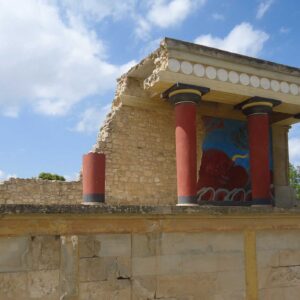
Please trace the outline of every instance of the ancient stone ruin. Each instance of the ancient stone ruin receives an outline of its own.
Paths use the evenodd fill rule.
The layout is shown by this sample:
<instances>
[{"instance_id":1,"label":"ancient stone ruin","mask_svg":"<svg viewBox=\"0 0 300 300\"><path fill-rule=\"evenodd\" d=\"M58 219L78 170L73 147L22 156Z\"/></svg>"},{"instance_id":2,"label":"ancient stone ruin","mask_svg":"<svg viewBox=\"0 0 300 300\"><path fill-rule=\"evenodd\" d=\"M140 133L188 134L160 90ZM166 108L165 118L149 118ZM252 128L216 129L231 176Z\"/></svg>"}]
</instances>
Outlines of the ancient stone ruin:
<instances>
[{"instance_id":1,"label":"ancient stone ruin","mask_svg":"<svg viewBox=\"0 0 300 300\"><path fill-rule=\"evenodd\" d=\"M300 213L293 189L289 186L288 169L288 129L300 119L300 69L172 39L164 38L159 48L131 69L119 79L111 109L99 133L96 143L83 159L82 182L59 182L13 179L0 185L0 250L0 299L206 299L298 299L300 284Z\"/></svg>"}]
</instances>

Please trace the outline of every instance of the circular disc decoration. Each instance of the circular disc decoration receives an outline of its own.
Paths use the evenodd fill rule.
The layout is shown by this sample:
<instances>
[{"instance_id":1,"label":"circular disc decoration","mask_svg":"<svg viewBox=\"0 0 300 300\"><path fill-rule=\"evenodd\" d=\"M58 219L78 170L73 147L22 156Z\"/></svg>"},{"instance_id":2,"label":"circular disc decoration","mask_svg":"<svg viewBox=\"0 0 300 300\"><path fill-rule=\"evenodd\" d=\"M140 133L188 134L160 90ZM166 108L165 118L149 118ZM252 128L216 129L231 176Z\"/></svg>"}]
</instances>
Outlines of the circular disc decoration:
<instances>
[{"instance_id":1,"label":"circular disc decoration","mask_svg":"<svg viewBox=\"0 0 300 300\"><path fill-rule=\"evenodd\" d=\"M199 77L203 77L205 73L205 69L203 65L199 64L195 64L194 67L194 74Z\"/></svg>"},{"instance_id":2,"label":"circular disc decoration","mask_svg":"<svg viewBox=\"0 0 300 300\"><path fill-rule=\"evenodd\" d=\"M228 77L228 72L226 70L222 69L218 69L217 72L217 78L221 81L225 81L223 82L227 81Z\"/></svg>"},{"instance_id":3,"label":"circular disc decoration","mask_svg":"<svg viewBox=\"0 0 300 300\"><path fill-rule=\"evenodd\" d=\"M230 71L229 74L229 81L233 83L237 83L239 81L239 77L238 73L234 71Z\"/></svg>"},{"instance_id":4,"label":"circular disc decoration","mask_svg":"<svg viewBox=\"0 0 300 300\"><path fill-rule=\"evenodd\" d=\"M180 64L178 60L172 58L168 60L168 69L173 72L178 72L180 69Z\"/></svg>"},{"instance_id":5,"label":"circular disc decoration","mask_svg":"<svg viewBox=\"0 0 300 300\"><path fill-rule=\"evenodd\" d=\"M262 88L265 89L269 89L270 87L270 80L266 78L261 78L260 83Z\"/></svg>"},{"instance_id":6,"label":"circular disc decoration","mask_svg":"<svg viewBox=\"0 0 300 300\"><path fill-rule=\"evenodd\" d=\"M209 67L206 67L206 76L210 79L215 79L216 77L216 75L217 73L215 68L211 66L207 66Z\"/></svg>"},{"instance_id":7,"label":"circular disc decoration","mask_svg":"<svg viewBox=\"0 0 300 300\"><path fill-rule=\"evenodd\" d=\"M280 89L280 85L278 81L276 80L271 80L271 87L273 91L278 92Z\"/></svg>"},{"instance_id":8,"label":"circular disc decoration","mask_svg":"<svg viewBox=\"0 0 300 300\"><path fill-rule=\"evenodd\" d=\"M181 70L184 74L189 75L193 72L193 67L191 63L186 61L183 61L181 64Z\"/></svg>"},{"instance_id":9,"label":"circular disc decoration","mask_svg":"<svg viewBox=\"0 0 300 300\"><path fill-rule=\"evenodd\" d=\"M289 86L287 82L281 82L280 85L280 90L284 93L288 93L289 91Z\"/></svg>"},{"instance_id":10,"label":"circular disc decoration","mask_svg":"<svg viewBox=\"0 0 300 300\"><path fill-rule=\"evenodd\" d=\"M244 85L249 85L250 81L249 75L245 73L241 73L243 74L240 74L240 82Z\"/></svg>"},{"instance_id":11,"label":"circular disc decoration","mask_svg":"<svg viewBox=\"0 0 300 300\"><path fill-rule=\"evenodd\" d=\"M255 88L259 87L260 82L258 77L254 75L253 74L250 78L250 82L251 86L255 87Z\"/></svg>"}]
</instances>

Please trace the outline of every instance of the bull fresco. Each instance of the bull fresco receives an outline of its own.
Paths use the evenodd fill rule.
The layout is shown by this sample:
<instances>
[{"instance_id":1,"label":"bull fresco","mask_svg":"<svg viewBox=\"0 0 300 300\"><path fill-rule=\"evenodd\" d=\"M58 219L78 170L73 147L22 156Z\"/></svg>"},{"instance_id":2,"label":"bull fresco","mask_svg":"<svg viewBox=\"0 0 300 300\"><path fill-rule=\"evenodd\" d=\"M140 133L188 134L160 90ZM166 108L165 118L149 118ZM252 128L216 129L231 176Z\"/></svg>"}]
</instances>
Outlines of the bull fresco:
<instances>
[{"instance_id":1,"label":"bull fresco","mask_svg":"<svg viewBox=\"0 0 300 300\"><path fill-rule=\"evenodd\" d=\"M197 185L197 198L199 203L208 201L251 202L251 189L249 161L249 150L247 130L247 122L243 121L217 118L213 117L203 117L203 122L205 129L205 136L202 147L202 156ZM272 175L272 155L270 155L270 171Z\"/></svg>"}]
</instances>

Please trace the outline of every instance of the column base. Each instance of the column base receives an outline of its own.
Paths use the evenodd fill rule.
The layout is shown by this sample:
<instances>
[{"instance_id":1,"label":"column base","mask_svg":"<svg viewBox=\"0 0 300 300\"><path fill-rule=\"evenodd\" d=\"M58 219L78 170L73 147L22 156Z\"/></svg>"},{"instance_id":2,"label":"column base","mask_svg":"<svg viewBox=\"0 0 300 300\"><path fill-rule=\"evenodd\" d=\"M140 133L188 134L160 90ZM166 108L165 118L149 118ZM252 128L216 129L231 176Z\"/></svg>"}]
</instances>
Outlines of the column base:
<instances>
[{"instance_id":1,"label":"column base","mask_svg":"<svg viewBox=\"0 0 300 300\"><path fill-rule=\"evenodd\" d=\"M82 205L90 206L89 205L91 206L96 205L100 206L99 205L103 206L107 204L103 202L81 202Z\"/></svg>"},{"instance_id":2,"label":"column base","mask_svg":"<svg viewBox=\"0 0 300 300\"><path fill-rule=\"evenodd\" d=\"M178 202L177 206L198 206L197 199L197 197L195 196L178 196Z\"/></svg>"},{"instance_id":3,"label":"column base","mask_svg":"<svg viewBox=\"0 0 300 300\"><path fill-rule=\"evenodd\" d=\"M273 202L272 199L264 198L256 198L258 199L253 199L251 205L253 207L266 207L270 206L271 207L273 206Z\"/></svg>"},{"instance_id":4,"label":"column base","mask_svg":"<svg viewBox=\"0 0 300 300\"><path fill-rule=\"evenodd\" d=\"M105 195L103 194L84 194L83 197L83 203L86 204L91 204L95 203L99 204L100 203L104 203L105 201Z\"/></svg>"}]
</instances>

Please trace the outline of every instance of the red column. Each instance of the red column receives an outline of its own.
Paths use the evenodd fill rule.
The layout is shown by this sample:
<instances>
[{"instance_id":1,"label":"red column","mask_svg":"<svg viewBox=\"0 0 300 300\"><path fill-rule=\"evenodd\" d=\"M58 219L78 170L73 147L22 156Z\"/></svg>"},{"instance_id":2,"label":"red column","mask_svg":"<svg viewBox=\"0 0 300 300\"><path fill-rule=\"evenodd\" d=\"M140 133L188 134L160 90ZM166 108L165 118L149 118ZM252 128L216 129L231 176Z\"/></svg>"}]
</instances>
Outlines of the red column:
<instances>
[{"instance_id":1,"label":"red column","mask_svg":"<svg viewBox=\"0 0 300 300\"><path fill-rule=\"evenodd\" d=\"M102 204L105 200L105 154L101 153L93 153L91 152L83 156L83 168L82 172L83 188L83 200L85 203L102 202Z\"/></svg>"},{"instance_id":2,"label":"red column","mask_svg":"<svg viewBox=\"0 0 300 300\"><path fill-rule=\"evenodd\" d=\"M197 148L196 125L197 104L201 101L201 96L209 92L209 88L208 88L180 83L176 83L163 93L161 94L162 98L168 99L171 103L175 105L175 118L176 128L175 132L176 142L176 157L177 179L177 183L178 205L186 205L191 206L198 205L196 196L197 190L196 186L197 182Z\"/></svg>"},{"instance_id":3,"label":"red column","mask_svg":"<svg viewBox=\"0 0 300 300\"><path fill-rule=\"evenodd\" d=\"M268 113L262 113L258 114L252 114L248 116L248 134L249 138L250 158L250 169L252 189L252 193L253 205L260 205L271 204L270 184L271 182L270 176L269 153L269 117Z\"/></svg>"},{"instance_id":4,"label":"red column","mask_svg":"<svg viewBox=\"0 0 300 300\"><path fill-rule=\"evenodd\" d=\"M176 156L177 178L178 205L186 205L197 204L196 200L197 166L196 122L196 104L193 102L183 102L175 105L176 138Z\"/></svg>"}]
</instances>

